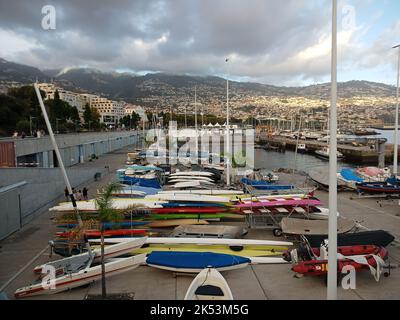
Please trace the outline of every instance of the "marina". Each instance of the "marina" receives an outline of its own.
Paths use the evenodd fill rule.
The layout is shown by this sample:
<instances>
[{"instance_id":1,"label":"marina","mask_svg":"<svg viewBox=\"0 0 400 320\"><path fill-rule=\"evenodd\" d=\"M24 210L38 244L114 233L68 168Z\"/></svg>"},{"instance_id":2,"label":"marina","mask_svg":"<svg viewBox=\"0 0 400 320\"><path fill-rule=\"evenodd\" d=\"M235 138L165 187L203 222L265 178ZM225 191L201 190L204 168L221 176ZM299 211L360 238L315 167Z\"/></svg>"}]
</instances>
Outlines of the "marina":
<instances>
[{"instance_id":1,"label":"marina","mask_svg":"<svg viewBox=\"0 0 400 320\"><path fill-rule=\"evenodd\" d=\"M318 277L293 278L290 264L282 262L277 264L270 259L280 259L278 254L267 258L257 256L251 265L228 271L222 271L223 276L228 284L234 299L325 299L326 287L323 280ZM31 282L33 275L32 271L36 266L59 257L56 253L49 257L50 248L47 244L49 237L59 229L51 222L54 217L53 211L45 211L34 220L5 240L1 242L0 277L3 291L11 298L16 290ZM107 278L107 289L109 294L134 293L135 299L184 299L193 277L183 276L179 270L171 271L140 265L122 274ZM352 193L348 191L338 194L340 216L360 223L363 227L373 230L386 230L397 239L400 237L398 207L396 203L385 203L382 208L374 199L351 200ZM338 289L340 299L369 299L374 298L399 299L397 285L400 280L397 267L400 262L400 248L396 239L387 246L391 264L390 277L381 277L377 283L368 272L357 272L357 290L349 290ZM216 226L235 226L248 229L243 241L269 240L272 244L279 240L283 245L288 242L284 236L276 237L270 229L249 228L245 221L209 222ZM101 291L100 280L84 288L77 288L50 295L32 296L24 299L84 299L89 295L99 295ZM279 184L292 183L296 180L296 185L304 187L307 183L307 177L296 173L279 173ZM129 147L117 152L105 155L111 168L118 168L126 161L126 153ZM95 190L100 190L109 181L115 179L115 173L111 172L100 181L92 182L89 187L92 197L96 195ZM314 194L322 203L326 203L328 195L325 191L316 190ZM225 243L240 243L239 239L227 239ZM190 250L190 245L186 244L178 250ZM154 238L160 245L164 246L162 238ZM155 291L150 289L153 285L159 288ZM196 190L185 190L191 195ZM205 247L201 250L205 252L211 247ZM216 253L223 252L215 247ZM203 237L197 241L206 241ZM16 253L24 251L24 255ZM263 165L258 161L257 166ZM188 197L189 202L194 200ZM285 246L290 249L294 246ZM167 199L180 199L167 197Z\"/></svg>"},{"instance_id":2,"label":"marina","mask_svg":"<svg viewBox=\"0 0 400 320\"><path fill-rule=\"evenodd\" d=\"M399 28L397 1L362 4L351 0L344 5L336 0L310 5L270 0L251 5L246 2L201 4L195 2L138 1L96 5L50 4L32 11L28 5L4 6L5 23L0 23L0 39L7 43L0 51L0 301L67 300L77 314L70 301L137 300L130 309L135 317L175 315L249 315L250 300L400 300L400 185L399 164L400 44L393 43ZM324 305L324 313L333 308L343 313L342 307ZM95 310L102 312L105 307L89 308L92 319ZM33 17L35 11L41 20L41 27Z\"/></svg>"}]
</instances>

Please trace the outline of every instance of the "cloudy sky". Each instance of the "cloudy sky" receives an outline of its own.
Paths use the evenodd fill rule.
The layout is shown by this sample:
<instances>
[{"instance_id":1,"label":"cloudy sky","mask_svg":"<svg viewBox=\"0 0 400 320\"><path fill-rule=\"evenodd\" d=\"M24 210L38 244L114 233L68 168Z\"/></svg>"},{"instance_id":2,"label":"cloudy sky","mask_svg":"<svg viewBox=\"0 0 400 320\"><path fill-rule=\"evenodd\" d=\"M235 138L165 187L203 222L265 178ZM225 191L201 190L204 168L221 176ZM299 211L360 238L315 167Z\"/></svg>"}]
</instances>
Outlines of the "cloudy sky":
<instances>
[{"instance_id":1,"label":"cloudy sky","mask_svg":"<svg viewBox=\"0 0 400 320\"><path fill-rule=\"evenodd\" d=\"M331 0L123 0L62 0L0 0L0 58L44 68L89 67L109 71L145 73L161 71L170 73L227 76L234 80L253 81L278 85L303 85L329 81L330 57ZM400 42L400 0L339 0L338 23L339 81L345 81L355 79L382 82L390 84L396 84L396 51L390 47ZM53 5L56 10L56 30L46 30L42 29L42 9L43 5ZM226 57L230 58L229 63L224 62Z\"/></svg>"}]
</instances>

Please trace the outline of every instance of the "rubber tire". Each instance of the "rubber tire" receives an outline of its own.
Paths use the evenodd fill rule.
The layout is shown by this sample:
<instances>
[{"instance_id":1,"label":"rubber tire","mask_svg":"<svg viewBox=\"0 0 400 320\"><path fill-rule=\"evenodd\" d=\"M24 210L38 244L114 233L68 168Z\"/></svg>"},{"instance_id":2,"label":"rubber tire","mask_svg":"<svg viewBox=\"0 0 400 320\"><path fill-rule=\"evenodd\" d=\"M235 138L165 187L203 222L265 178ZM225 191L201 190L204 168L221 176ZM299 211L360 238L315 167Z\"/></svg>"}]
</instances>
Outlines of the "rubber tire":
<instances>
[{"instance_id":1,"label":"rubber tire","mask_svg":"<svg viewBox=\"0 0 400 320\"><path fill-rule=\"evenodd\" d=\"M282 230L277 228L275 229L273 229L273 235L276 237L281 237L283 234Z\"/></svg>"}]
</instances>

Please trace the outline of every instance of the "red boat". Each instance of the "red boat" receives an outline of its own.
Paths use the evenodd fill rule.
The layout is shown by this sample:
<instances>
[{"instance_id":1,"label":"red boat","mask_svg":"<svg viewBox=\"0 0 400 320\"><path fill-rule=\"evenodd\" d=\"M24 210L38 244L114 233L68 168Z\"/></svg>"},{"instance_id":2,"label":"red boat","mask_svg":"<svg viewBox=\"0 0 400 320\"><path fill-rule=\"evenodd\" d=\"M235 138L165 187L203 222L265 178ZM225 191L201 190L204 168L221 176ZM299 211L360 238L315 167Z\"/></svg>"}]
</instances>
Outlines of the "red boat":
<instances>
[{"instance_id":1,"label":"red boat","mask_svg":"<svg viewBox=\"0 0 400 320\"><path fill-rule=\"evenodd\" d=\"M350 265L354 267L356 271L364 269L369 269L369 265L370 266L377 269L377 262L373 255L379 256L382 260L386 260L388 256L388 253L386 249L382 247L371 245L358 245L354 246L350 246L338 247L338 253L342 254L345 257L342 259L338 259L338 272L341 272L344 267ZM324 260L310 259L312 260L303 261L299 262L292 267L292 270L297 273L306 275L317 276L326 275L328 268L328 260ZM352 258L347 259L346 256L354 256L357 255L364 255L368 265L366 264L359 263L351 259ZM313 248L312 250L315 255L320 256L320 248Z\"/></svg>"},{"instance_id":2,"label":"red boat","mask_svg":"<svg viewBox=\"0 0 400 320\"><path fill-rule=\"evenodd\" d=\"M153 213L163 214L164 213L219 213L226 212L226 208L224 207L170 207L166 208L157 208L151 209Z\"/></svg>"},{"instance_id":3,"label":"red boat","mask_svg":"<svg viewBox=\"0 0 400 320\"><path fill-rule=\"evenodd\" d=\"M114 230L108 230L104 231L104 236L107 237L117 237L136 236L142 236L146 235L147 231L148 230L140 229L118 229ZM98 230L87 230L83 233L85 234L87 238L98 238L101 236L101 232ZM63 238L67 238L73 235L75 232L68 231L66 232L58 232L57 231L56 236Z\"/></svg>"}]
</instances>

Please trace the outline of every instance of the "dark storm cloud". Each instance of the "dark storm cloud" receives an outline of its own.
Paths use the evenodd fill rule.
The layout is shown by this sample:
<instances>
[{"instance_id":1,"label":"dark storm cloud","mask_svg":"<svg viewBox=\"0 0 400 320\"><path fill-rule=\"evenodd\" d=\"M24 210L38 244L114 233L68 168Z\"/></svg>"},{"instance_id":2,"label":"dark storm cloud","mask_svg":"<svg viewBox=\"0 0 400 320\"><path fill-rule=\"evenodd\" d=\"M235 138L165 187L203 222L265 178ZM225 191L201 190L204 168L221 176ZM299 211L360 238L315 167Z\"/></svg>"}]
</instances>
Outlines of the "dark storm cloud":
<instances>
[{"instance_id":1,"label":"dark storm cloud","mask_svg":"<svg viewBox=\"0 0 400 320\"><path fill-rule=\"evenodd\" d=\"M58 68L83 65L107 70L120 69L165 71L175 73L222 74L226 72L225 57L229 55L235 63L228 67L230 74L251 79L280 81L292 77L319 77L329 71L328 54L314 62L296 57L297 53L317 44L320 39L329 32L330 22L330 10L329 1L304 0L213 0L152 0L132 1L124 0L110 1L106 0L86 1L71 0L67 1L46 0L42 1L16 0L1 4L0 13L0 31L10 32L31 43L32 47L13 53L8 59L38 66L42 68ZM54 5L57 13L57 30L46 31L41 28L41 7L49 4Z\"/></svg>"}]
</instances>

